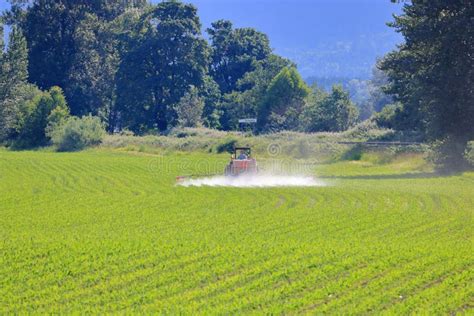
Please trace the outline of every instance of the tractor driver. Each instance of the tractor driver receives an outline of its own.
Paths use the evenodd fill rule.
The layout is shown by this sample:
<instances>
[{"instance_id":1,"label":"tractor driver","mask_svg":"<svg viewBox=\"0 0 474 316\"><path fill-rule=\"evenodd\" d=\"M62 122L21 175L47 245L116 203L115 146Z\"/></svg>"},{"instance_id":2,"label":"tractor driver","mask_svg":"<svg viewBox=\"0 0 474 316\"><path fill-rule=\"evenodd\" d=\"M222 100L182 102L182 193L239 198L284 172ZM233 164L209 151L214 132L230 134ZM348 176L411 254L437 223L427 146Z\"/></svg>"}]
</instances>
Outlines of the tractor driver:
<instances>
[{"instance_id":1,"label":"tractor driver","mask_svg":"<svg viewBox=\"0 0 474 316\"><path fill-rule=\"evenodd\" d=\"M239 156L238 157L239 160L244 160L248 159L248 157L245 152L246 151L241 151Z\"/></svg>"}]
</instances>

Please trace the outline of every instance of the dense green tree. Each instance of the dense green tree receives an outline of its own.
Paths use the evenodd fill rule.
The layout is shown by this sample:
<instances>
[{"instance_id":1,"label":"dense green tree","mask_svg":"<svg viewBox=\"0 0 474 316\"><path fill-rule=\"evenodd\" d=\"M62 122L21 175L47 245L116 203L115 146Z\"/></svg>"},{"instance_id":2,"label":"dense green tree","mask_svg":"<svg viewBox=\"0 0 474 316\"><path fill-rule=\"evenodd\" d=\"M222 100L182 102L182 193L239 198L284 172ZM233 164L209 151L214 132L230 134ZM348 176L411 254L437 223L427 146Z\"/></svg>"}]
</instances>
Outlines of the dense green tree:
<instances>
[{"instance_id":1,"label":"dense green tree","mask_svg":"<svg viewBox=\"0 0 474 316\"><path fill-rule=\"evenodd\" d=\"M204 106L204 100L199 95L199 91L195 87L191 87L191 89L183 96L175 107L175 110L177 114L178 126L181 127L196 127L201 126L202 122L202 117Z\"/></svg>"},{"instance_id":2,"label":"dense green tree","mask_svg":"<svg viewBox=\"0 0 474 316\"><path fill-rule=\"evenodd\" d=\"M74 55L74 33L78 23L80 22L82 13L80 8L71 1L42 0L40 1L35 1L27 11L24 20L22 24L26 34L29 46L29 71L31 81L36 84L42 89L47 89L56 85L65 88L67 85L67 75L70 69L71 61L70 57Z\"/></svg>"},{"instance_id":3,"label":"dense green tree","mask_svg":"<svg viewBox=\"0 0 474 316\"><path fill-rule=\"evenodd\" d=\"M4 26L3 21L0 16L0 102L5 98L6 82L6 69L5 71L6 64L4 60L5 59L4 54L5 49L4 36Z\"/></svg>"},{"instance_id":4,"label":"dense green tree","mask_svg":"<svg viewBox=\"0 0 474 316\"><path fill-rule=\"evenodd\" d=\"M5 53L4 32L4 28L3 21L0 16L0 103L1 101L2 103L6 96L7 86L7 66L8 66L5 61Z\"/></svg>"},{"instance_id":5,"label":"dense green tree","mask_svg":"<svg viewBox=\"0 0 474 316\"><path fill-rule=\"evenodd\" d=\"M24 96L23 92L23 88L27 83L28 73L27 69L28 65L26 41L20 28L16 26L13 27L9 38L8 50L5 53L3 42L3 24L0 34L2 41L0 44L0 108L0 142L10 137L15 127L17 119L19 115L20 108L19 108Z\"/></svg>"},{"instance_id":6,"label":"dense green tree","mask_svg":"<svg viewBox=\"0 0 474 316\"><path fill-rule=\"evenodd\" d=\"M313 92L313 96L309 98L308 103L303 112L302 122L305 122L305 130L309 132L318 132L322 131L337 132L346 130L352 126L357 122L358 114L358 109L351 101L348 92L343 89L341 85L334 85L330 94L325 93L318 89Z\"/></svg>"},{"instance_id":7,"label":"dense green tree","mask_svg":"<svg viewBox=\"0 0 474 316\"><path fill-rule=\"evenodd\" d=\"M301 116L301 123L300 130L307 132L312 132L321 130L320 123L322 115L321 114L321 108L320 106L325 99L329 96L328 92L322 87L316 83L313 83L310 87L310 92L306 99L306 103L302 111Z\"/></svg>"},{"instance_id":8,"label":"dense green tree","mask_svg":"<svg viewBox=\"0 0 474 316\"><path fill-rule=\"evenodd\" d=\"M47 118L47 125L45 129L45 135L49 138L51 138L52 132L57 129L66 122L70 115L70 110L61 89L58 87L54 87L50 89L49 94L51 98L53 104L52 109L50 113Z\"/></svg>"},{"instance_id":9,"label":"dense green tree","mask_svg":"<svg viewBox=\"0 0 474 316\"><path fill-rule=\"evenodd\" d=\"M266 35L251 28L241 28L233 29L231 21L220 20L213 23L211 27L207 29L211 42L212 49L210 73L219 86L223 94L238 90L237 83L245 74L255 69L255 61L260 61L266 59L271 53L268 37Z\"/></svg>"},{"instance_id":10,"label":"dense green tree","mask_svg":"<svg viewBox=\"0 0 474 316\"><path fill-rule=\"evenodd\" d=\"M30 81L36 84L42 89L48 89L54 86L62 87L71 103L72 112L78 115L91 112L96 113L99 102L110 101L110 87L104 87L104 78L110 74L113 63L115 57L109 35L105 32L102 24L106 24L133 7L142 7L146 5L145 0L53 0L34 0L26 7L23 14L9 14L15 16L18 21L10 21L21 25L25 33L29 48L29 67ZM113 82L113 78L109 77L109 82ZM13 11L19 6L14 6Z\"/></svg>"},{"instance_id":11,"label":"dense green tree","mask_svg":"<svg viewBox=\"0 0 474 316\"><path fill-rule=\"evenodd\" d=\"M259 117L259 131L273 131L285 129L297 129L308 90L292 62L272 53L267 36L251 28L233 28L229 21L216 21L209 30L211 49L201 34L201 26L195 7L178 1L164 1L156 5L146 5L144 1L92 0L11 0L14 8L4 16L11 24L24 30L27 37L29 67L31 81L44 90L58 84L63 88L73 115L94 114L107 123L110 133L123 127L140 134L154 130L162 131L177 125L197 125L184 116L190 115L205 126L229 130L238 128L238 118ZM44 130L45 114L51 112L52 125L59 125L70 113L58 107L50 108L46 93L32 101L22 97L22 102L11 102L22 108L20 119L13 119L22 138L33 137L32 144L45 144L48 135L41 135L36 139L31 131ZM14 75L25 81L28 73L25 67L14 71ZM15 95L34 96L33 89L23 89ZM2 63L2 74L9 69L8 63ZM24 65L28 68L28 63L16 62L16 66Z\"/></svg>"},{"instance_id":12,"label":"dense green tree","mask_svg":"<svg viewBox=\"0 0 474 316\"><path fill-rule=\"evenodd\" d=\"M286 67L296 67L293 63L287 59L281 57L274 54L263 60L254 62L254 70L245 74L237 83L238 90L226 95L222 104L223 114L221 118L221 125L224 129L229 130L238 128L238 119L243 118L256 118L258 115L259 105L263 103L268 88L273 79L280 71Z\"/></svg>"},{"instance_id":13,"label":"dense green tree","mask_svg":"<svg viewBox=\"0 0 474 316\"><path fill-rule=\"evenodd\" d=\"M65 91L73 114L78 115L83 115L87 114L100 115L104 121L109 121L110 111L114 100L115 90L115 75L118 68L119 60L119 52L117 46L117 41L109 23L99 20L98 16L91 14L86 14L84 18L79 24L74 34L75 47L75 52L72 58L72 62L68 77L68 84Z\"/></svg>"},{"instance_id":14,"label":"dense green tree","mask_svg":"<svg viewBox=\"0 0 474 316\"><path fill-rule=\"evenodd\" d=\"M462 154L467 142L474 137L474 58L474 2L465 0L436 0L428 1L414 0L404 5L403 14L395 17L395 21L391 25L404 35L405 43L385 57L381 64L381 69L385 71L389 77L389 86L387 91L403 104L404 116L410 124L424 130L428 139L455 144L443 146L448 150L444 163L454 165L462 161Z\"/></svg>"},{"instance_id":15,"label":"dense green tree","mask_svg":"<svg viewBox=\"0 0 474 316\"><path fill-rule=\"evenodd\" d=\"M3 42L1 50L2 60L1 68L2 74L1 93L1 98L8 98L9 93L13 87L26 83L28 78L28 71L27 44L22 31L18 26L14 26L10 34L8 49L5 53Z\"/></svg>"},{"instance_id":16,"label":"dense green tree","mask_svg":"<svg viewBox=\"0 0 474 316\"><path fill-rule=\"evenodd\" d=\"M134 41L133 48L123 57L118 74L117 91L117 107L123 126L139 133L155 128L162 131L176 124L177 115L174 107L191 86L201 88L207 71L208 61L208 45L202 37L200 29L201 25L197 14L197 10L193 5L172 1L165 1L154 7L141 18L141 31Z\"/></svg>"},{"instance_id":17,"label":"dense green tree","mask_svg":"<svg viewBox=\"0 0 474 316\"><path fill-rule=\"evenodd\" d=\"M222 96L219 87L212 77L208 75L206 75L203 80L203 84L199 92L200 96L204 99L204 106L202 115L203 125L209 128L213 128L217 129L221 128L220 120L222 116L223 111L221 102Z\"/></svg>"},{"instance_id":18,"label":"dense green tree","mask_svg":"<svg viewBox=\"0 0 474 316\"><path fill-rule=\"evenodd\" d=\"M258 111L258 118L259 130L268 131L277 131L285 129L296 129L299 124L298 120L304 105L304 101L310 91L309 89L297 71L295 67L285 67L273 78L266 92L266 95Z\"/></svg>"},{"instance_id":19,"label":"dense green tree","mask_svg":"<svg viewBox=\"0 0 474 316\"><path fill-rule=\"evenodd\" d=\"M384 106L382 110L378 112L373 115L373 119L377 124L380 127L394 129L404 129L398 125L404 120L399 116L402 114L403 106L399 103L395 103Z\"/></svg>"},{"instance_id":20,"label":"dense green tree","mask_svg":"<svg viewBox=\"0 0 474 316\"><path fill-rule=\"evenodd\" d=\"M26 116L24 122L20 128L18 137L15 141L17 147L34 147L47 145L49 140L48 131L52 126L59 125L61 119L67 115L68 109L62 89L58 87L52 87L49 91L43 92L37 95L30 103L29 113Z\"/></svg>"}]
</instances>

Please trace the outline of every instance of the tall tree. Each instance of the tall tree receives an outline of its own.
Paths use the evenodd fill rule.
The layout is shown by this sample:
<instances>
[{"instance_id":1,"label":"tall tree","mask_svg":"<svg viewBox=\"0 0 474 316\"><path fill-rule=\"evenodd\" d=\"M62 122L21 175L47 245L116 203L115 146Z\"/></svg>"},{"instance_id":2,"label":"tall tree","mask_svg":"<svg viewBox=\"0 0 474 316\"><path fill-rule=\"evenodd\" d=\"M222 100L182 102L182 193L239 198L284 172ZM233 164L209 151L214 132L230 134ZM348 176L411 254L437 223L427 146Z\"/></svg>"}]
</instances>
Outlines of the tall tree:
<instances>
[{"instance_id":1,"label":"tall tree","mask_svg":"<svg viewBox=\"0 0 474 316\"><path fill-rule=\"evenodd\" d=\"M328 94L318 89L314 89L311 97L309 98L308 103L303 112L302 120L305 124L305 130L309 132L320 132L324 131L333 132L345 131L356 123L358 116L358 109L351 101L348 92L343 89L341 85L334 85L330 94Z\"/></svg>"},{"instance_id":2,"label":"tall tree","mask_svg":"<svg viewBox=\"0 0 474 316\"><path fill-rule=\"evenodd\" d=\"M243 118L253 118L257 117L259 110L259 106L264 102L267 90L273 79L280 71L286 67L297 67L289 60L273 54L263 60L254 62L254 70L250 72L245 73L243 77L237 82L237 87L239 91L235 91L224 96L224 101L222 105L223 114L220 120L222 129L229 130L238 128L238 119Z\"/></svg>"},{"instance_id":3,"label":"tall tree","mask_svg":"<svg viewBox=\"0 0 474 316\"><path fill-rule=\"evenodd\" d=\"M427 138L431 140L439 140L447 143L447 163L456 164L462 160L462 154L468 140L474 139L474 18L474 2L467 0L434 0L430 1L414 0L404 5L403 14L396 17L391 26L404 35L405 43L399 49L388 54L381 63L381 67L389 76L388 92L394 95L395 99L403 104L404 117L425 130Z\"/></svg>"},{"instance_id":4,"label":"tall tree","mask_svg":"<svg viewBox=\"0 0 474 316\"><path fill-rule=\"evenodd\" d=\"M48 89L54 86L59 86L64 89L68 99L71 99L72 114L82 114L94 111L96 106L91 95L85 95L84 108L80 108L80 103L75 99L83 87L95 90L88 93L98 95L103 87L91 83L98 78L87 78L86 74L91 75L93 65L102 64L110 58L102 56L100 62L97 61L99 53L104 53L110 48L110 44L99 41L104 38L103 28L101 24L111 21L129 9L135 7L142 7L146 5L146 0L34 0L25 10L24 14L9 14L12 18L16 17L25 32L29 48L29 67L30 81L43 89ZM92 58L89 70L85 69L89 58ZM12 10L17 12L19 6L15 5ZM95 72L103 71L105 66ZM79 70L78 74L73 73Z\"/></svg>"},{"instance_id":5,"label":"tall tree","mask_svg":"<svg viewBox=\"0 0 474 316\"><path fill-rule=\"evenodd\" d=\"M74 34L78 24L81 19L82 11L79 6L68 0L38 0L28 9L23 24L29 45L29 57L30 63L29 68L30 80L42 89L47 89L56 85L65 88L68 82L67 78L74 53L75 48L74 41Z\"/></svg>"},{"instance_id":6,"label":"tall tree","mask_svg":"<svg viewBox=\"0 0 474 316\"><path fill-rule=\"evenodd\" d=\"M154 7L141 18L141 30L130 47L134 47L124 56L119 69L117 87L117 107L123 126L140 133L153 128L162 131L175 124L177 119L174 107L189 89L191 85L200 88L207 72L208 60L208 47L206 41L202 38L197 10L193 5L185 4L175 1L165 1Z\"/></svg>"},{"instance_id":7,"label":"tall tree","mask_svg":"<svg viewBox=\"0 0 474 316\"><path fill-rule=\"evenodd\" d=\"M22 96L21 90L22 86L26 85L28 77L28 71L27 46L26 41L21 30L18 26L14 26L10 34L8 49L5 53L3 43L0 43L0 104L0 139L6 138L14 126L20 100ZM0 34L3 40L3 25Z\"/></svg>"},{"instance_id":8,"label":"tall tree","mask_svg":"<svg viewBox=\"0 0 474 316\"><path fill-rule=\"evenodd\" d=\"M4 98L4 97L6 86L6 64L4 60L5 59L4 54L5 49L4 36L4 26L2 18L0 16L0 103Z\"/></svg>"},{"instance_id":9,"label":"tall tree","mask_svg":"<svg viewBox=\"0 0 474 316\"><path fill-rule=\"evenodd\" d=\"M265 98L260 106L258 116L258 124L260 130L270 131L277 131L285 129L291 130L297 128L300 114L304 104L304 100L309 93L309 89L297 71L295 67L285 67L272 80L266 92Z\"/></svg>"},{"instance_id":10,"label":"tall tree","mask_svg":"<svg viewBox=\"0 0 474 316\"><path fill-rule=\"evenodd\" d=\"M28 50L26 41L22 31L18 26L14 26L10 34L8 49L4 54L3 63L3 67L6 83L6 91L11 91L12 87L17 86L20 84L26 83L28 78L28 61L27 54Z\"/></svg>"},{"instance_id":11,"label":"tall tree","mask_svg":"<svg viewBox=\"0 0 474 316\"><path fill-rule=\"evenodd\" d=\"M177 114L178 122L178 126L183 127L199 127L202 123L202 117L204 106L204 101L199 95L199 91L195 87L191 87L189 91L183 96L175 107Z\"/></svg>"},{"instance_id":12,"label":"tall tree","mask_svg":"<svg viewBox=\"0 0 474 316\"><path fill-rule=\"evenodd\" d=\"M210 73L220 87L222 93L224 94L238 89L237 83L246 73L255 69L254 61L260 61L266 59L271 53L268 36L251 28L241 28L233 29L231 21L220 20L213 23L211 28L206 29L211 41L212 51L211 66Z\"/></svg>"},{"instance_id":13,"label":"tall tree","mask_svg":"<svg viewBox=\"0 0 474 316\"><path fill-rule=\"evenodd\" d=\"M218 85L211 76L207 75L203 79L203 84L199 92L200 96L204 99L204 106L202 115L203 125L209 128L213 128L217 129L222 127L220 120L223 112L222 107L221 100L222 96Z\"/></svg>"},{"instance_id":14,"label":"tall tree","mask_svg":"<svg viewBox=\"0 0 474 316\"><path fill-rule=\"evenodd\" d=\"M119 53L115 36L108 23L99 20L98 16L93 14L86 14L85 18L79 23L74 35L75 47L75 51L68 76L68 84L65 91L73 114L78 115L83 115L87 114L100 115L104 121L110 121L109 116L111 107L114 100L115 82L115 74L117 70L119 62Z\"/></svg>"}]
</instances>

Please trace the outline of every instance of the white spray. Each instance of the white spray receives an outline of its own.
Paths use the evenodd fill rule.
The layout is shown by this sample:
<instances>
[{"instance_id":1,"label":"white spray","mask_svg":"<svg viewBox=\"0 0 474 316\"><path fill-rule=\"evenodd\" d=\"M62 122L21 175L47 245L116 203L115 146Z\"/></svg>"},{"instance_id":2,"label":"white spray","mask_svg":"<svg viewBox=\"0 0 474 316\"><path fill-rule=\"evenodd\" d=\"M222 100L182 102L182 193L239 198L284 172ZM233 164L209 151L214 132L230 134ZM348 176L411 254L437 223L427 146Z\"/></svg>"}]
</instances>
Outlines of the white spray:
<instances>
[{"instance_id":1,"label":"white spray","mask_svg":"<svg viewBox=\"0 0 474 316\"><path fill-rule=\"evenodd\" d=\"M260 174L256 175L246 175L235 177L218 176L192 179L188 179L178 184L185 187L194 186L200 187L203 186L219 187L217 186L228 187L304 187L325 186L326 184L309 176L296 176L274 175L267 175Z\"/></svg>"}]
</instances>

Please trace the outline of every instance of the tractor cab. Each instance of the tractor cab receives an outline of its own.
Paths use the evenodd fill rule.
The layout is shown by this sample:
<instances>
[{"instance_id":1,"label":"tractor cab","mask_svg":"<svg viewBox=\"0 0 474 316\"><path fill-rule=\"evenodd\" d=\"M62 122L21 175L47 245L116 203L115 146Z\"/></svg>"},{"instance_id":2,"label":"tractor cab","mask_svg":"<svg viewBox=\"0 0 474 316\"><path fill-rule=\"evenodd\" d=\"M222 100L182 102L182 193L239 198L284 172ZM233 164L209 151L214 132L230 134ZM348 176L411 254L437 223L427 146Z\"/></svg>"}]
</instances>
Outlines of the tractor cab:
<instances>
[{"instance_id":1,"label":"tractor cab","mask_svg":"<svg viewBox=\"0 0 474 316\"><path fill-rule=\"evenodd\" d=\"M232 155L231 160L225 169L225 176L237 176L247 174L256 174L258 171L257 163L255 159L251 155L251 147L235 147Z\"/></svg>"},{"instance_id":2,"label":"tractor cab","mask_svg":"<svg viewBox=\"0 0 474 316\"><path fill-rule=\"evenodd\" d=\"M251 159L251 149L248 147L235 147L233 152L233 156L232 156L234 160L246 160Z\"/></svg>"}]
</instances>

